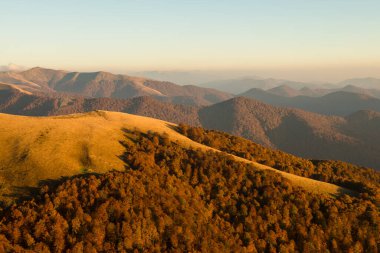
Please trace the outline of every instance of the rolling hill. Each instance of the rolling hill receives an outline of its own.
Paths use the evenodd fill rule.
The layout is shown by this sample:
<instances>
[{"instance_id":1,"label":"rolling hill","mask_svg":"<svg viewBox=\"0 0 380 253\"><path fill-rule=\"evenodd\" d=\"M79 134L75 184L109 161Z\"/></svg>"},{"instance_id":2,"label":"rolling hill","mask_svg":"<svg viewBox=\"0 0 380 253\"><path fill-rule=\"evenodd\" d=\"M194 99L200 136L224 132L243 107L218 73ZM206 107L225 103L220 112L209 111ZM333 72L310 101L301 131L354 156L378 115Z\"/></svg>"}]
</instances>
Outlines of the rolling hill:
<instances>
[{"instance_id":1,"label":"rolling hill","mask_svg":"<svg viewBox=\"0 0 380 253\"><path fill-rule=\"evenodd\" d=\"M151 96L159 98L166 99L179 103L185 103L197 105L206 105L222 101L231 98L232 95L219 91L190 85L182 86L171 83L152 80L138 77L134 77L123 75L116 75L106 72L99 72L85 73L46 69L37 67L21 72L0 72L0 82L8 84L17 85L26 90L32 92L55 93L66 93L95 98L101 97L120 98L129 98L141 96Z\"/></svg>"},{"instance_id":2,"label":"rolling hill","mask_svg":"<svg viewBox=\"0 0 380 253\"><path fill-rule=\"evenodd\" d=\"M55 179L61 176L71 176L89 170L93 172L103 173L110 169L122 170L124 166L120 158L124 150L120 142L124 140L124 132L136 129L144 134L149 131L168 135L171 141L179 142L182 147L200 148L205 151L218 151L195 142L180 134L174 128L175 124L155 119L123 113L101 111L97 111L84 114L78 114L50 117L36 117L16 116L5 114L0 114L0 143L2 150L0 157L0 167L2 183L2 191L11 191L15 187L35 186L40 180ZM304 179L298 176L279 171L278 173L291 180L296 184L317 192L324 192L337 195L340 190L335 186L309 179ZM237 161L252 164L258 169L275 170L271 168L242 158L236 157Z\"/></svg>"}]
</instances>

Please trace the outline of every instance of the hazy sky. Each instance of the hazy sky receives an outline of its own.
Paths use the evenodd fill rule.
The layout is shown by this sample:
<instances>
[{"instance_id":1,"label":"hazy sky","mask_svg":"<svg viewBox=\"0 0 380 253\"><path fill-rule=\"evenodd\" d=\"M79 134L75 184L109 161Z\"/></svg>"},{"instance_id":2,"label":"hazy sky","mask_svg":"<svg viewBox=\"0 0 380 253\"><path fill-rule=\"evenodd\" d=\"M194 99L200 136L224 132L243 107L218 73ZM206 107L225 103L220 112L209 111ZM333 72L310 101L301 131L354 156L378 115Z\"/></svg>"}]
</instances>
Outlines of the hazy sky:
<instances>
[{"instance_id":1,"label":"hazy sky","mask_svg":"<svg viewBox=\"0 0 380 253\"><path fill-rule=\"evenodd\" d=\"M103 0L38 0L34 1L0 0L0 65L13 63L30 67L37 66L75 70L105 70L121 72L147 70L250 70L270 75L306 79L325 80L356 76L380 76L380 0L374 0L246 0L195 0L191 1L179 0L121 0L117 1Z\"/></svg>"}]
</instances>

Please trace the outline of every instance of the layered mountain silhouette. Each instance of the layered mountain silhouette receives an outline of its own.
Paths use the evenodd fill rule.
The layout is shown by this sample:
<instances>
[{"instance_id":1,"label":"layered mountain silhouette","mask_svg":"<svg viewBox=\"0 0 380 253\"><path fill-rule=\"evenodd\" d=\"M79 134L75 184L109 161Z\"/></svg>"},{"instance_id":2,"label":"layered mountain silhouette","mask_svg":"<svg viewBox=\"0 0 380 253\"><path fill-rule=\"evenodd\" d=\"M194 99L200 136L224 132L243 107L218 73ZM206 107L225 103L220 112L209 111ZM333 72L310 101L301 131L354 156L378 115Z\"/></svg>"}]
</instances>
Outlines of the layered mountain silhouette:
<instances>
[{"instance_id":1,"label":"layered mountain silhouette","mask_svg":"<svg viewBox=\"0 0 380 253\"><path fill-rule=\"evenodd\" d=\"M189 105L189 106L164 102L158 100L147 96L128 99L100 98L86 98L79 96L74 96L62 94L55 94L48 96L41 94L32 94L23 90L18 89L14 86L4 85L0 85L0 112L19 115L38 116L61 115L84 112L88 112L96 110L105 110L132 113L140 115L153 117L174 122L182 122L188 124L199 125L198 114L198 107Z\"/></svg>"},{"instance_id":2,"label":"layered mountain silhouette","mask_svg":"<svg viewBox=\"0 0 380 253\"><path fill-rule=\"evenodd\" d=\"M199 105L206 105L222 101L231 98L232 95L219 91L190 85L184 86L177 85L173 83L157 81L139 77L134 77L123 75L117 75L106 72L99 72L85 73L46 69L37 67L23 72L4 72L0 73L0 82L17 85L26 90L32 92L54 93L56 92L80 95L88 97L131 98L141 96L151 96L179 103Z\"/></svg>"},{"instance_id":3,"label":"layered mountain silhouette","mask_svg":"<svg viewBox=\"0 0 380 253\"><path fill-rule=\"evenodd\" d=\"M203 87L211 88L227 92L234 94L239 94L253 88L257 88L266 90L278 87L279 86L286 86L292 89L300 89L306 87L312 86L312 84L308 83L292 81L279 79L269 78L266 79L257 77L255 78L249 77L251 78L236 79L222 80L214 81L202 84L200 85Z\"/></svg>"},{"instance_id":4,"label":"layered mountain silhouette","mask_svg":"<svg viewBox=\"0 0 380 253\"><path fill-rule=\"evenodd\" d=\"M345 116L360 110L369 110L380 111L380 99L374 97L369 95L344 91L337 91L318 97L313 97L306 95L300 95L302 91L295 90L289 87L282 86L272 89L266 91L261 89L252 89L241 94L241 96L258 100L272 105L297 108L308 111L328 115L334 115ZM309 92L310 95L314 90L310 90L303 89L303 92ZM370 93L369 89L367 93ZM314 92L315 95L318 92Z\"/></svg>"},{"instance_id":5,"label":"layered mountain silhouette","mask_svg":"<svg viewBox=\"0 0 380 253\"><path fill-rule=\"evenodd\" d=\"M360 111L346 117L327 116L308 112L296 109L275 107L260 102L245 98L235 98L230 100L201 109L199 113L202 126L209 129L216 129L244 137L262 144L282 150L304 157L319 159L337 159L377 168L380 169L379 145L380 139L380 135L378 130L380 126L380 113L371 111Z\"/></svg>"},{"instance_id":6,"label":"layered mountain silhouette","mask_svg":"<svg viewBox=\"0 0 380 253\"><path fill-rule=\"evenodd\" d=\"M380 89L380 79L376 78L369 77L365 78L356 78L348 79L338 83L338 85L343 86L351 85L353 86L357 86L361 87L365 89Z\"/></svg>"},{"instance_id":7,"label":"layered mountain silhouette","mask_svg":"<svg viewBox=\"0 0 380 253\"><path fill-rule=\"evenodd\" d=\"M237 79L217 80L201 84L200 86L205 87L212 88L227 92L234 94L239 94L247 91L251 89L262 89L270 92L273 88L273 93L279 95L295 95L318 96L326 95L326 94L338 91L347 91L375 96L379 98L380 83L380 79L374 78L359 78L349 79L336 83L321 83L301 82L281 79L253 77L246 78ZM288 93L289 90L293 90L291 94ZM279 87L279 90L275 90Z\"/></svg>"},{"instance_id":8,"label":"layered mountain silhouette","mask_svg":"<svg viewBox=\"0 0 380 253\"><path fill-rule=\"evenodd\" d=\"M356 112L346 117L327 116L295 109L275 107L258 101L242 97L235 98L209 106L203 107L180 105L160 101L151 97L140 97L129 99L95 98L72 97L67 95L45 96L30 94L8 86L0 90L0 112L13 114L38 116L55 115L61 115L98 110L107 110L125 112L169 121L177 123L184 123L195 126L202 126L208 129L216 129L244 137L266 146L279 149L304 157L318 159L337 159L380 169L379 147L380 137L379 131L380 127L380 113L372 111L362 111Z\"/></svg>"},{"instance_id":9,"label":"layered mountain silhouette","mask_svg":"<svg viewBox=\"0 0 380 253\"><path fill-rule=\"evenodd\" d=\"M328 89L320 88L304 87L301 89L296 89L291 87L287 85L282 85L269 89L267 89L266 92L276 95L284 97L308 96L311 97L320 97L331 93L342 92L346 92L366 95L371 96L376 98L380 98L380 89L368 89L352 85L347 85L341 88Z\"/></svg>"},{"instance_id":10,"label":"layered mountain silhouette","mask_svg":"<svg viewBox=\"0 0 380 253\"><path fill-rule=\"evenodd\" d=\"M352 85L348 85L341 88L338 90L343 91L354 93L362 94L375 97L380 99L380 84L379 87L376 89L371 88L367 89L365 88Z\"/></svg>"}]
</instances>

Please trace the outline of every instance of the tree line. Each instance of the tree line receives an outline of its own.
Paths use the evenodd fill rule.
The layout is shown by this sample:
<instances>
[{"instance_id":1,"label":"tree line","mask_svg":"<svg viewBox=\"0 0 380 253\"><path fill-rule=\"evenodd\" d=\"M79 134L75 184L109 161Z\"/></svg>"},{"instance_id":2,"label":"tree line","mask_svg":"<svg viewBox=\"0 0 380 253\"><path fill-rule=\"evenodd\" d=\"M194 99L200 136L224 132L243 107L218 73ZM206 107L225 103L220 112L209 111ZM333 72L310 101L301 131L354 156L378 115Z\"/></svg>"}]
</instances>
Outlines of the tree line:
<instances>
[{"instance_id":1,"label":"tree line","mask_svg":"<svg viewBox=\"0 0 380 253\"><path fill-rule=\"evenodd\" d=\"M180 124L177 131L195 141L220 150L237 156L261 163L282 171L288 172L293 174L318 180L338 185L361 193L361 197L369 199L380 204L380 173L372 169L359 166L340 161L318 160L310 160L298 157L282 151L264 147L249 140L222 132L213 130L208 130L198 127L192 127L184 124Z\"/></svg>"}]
</instances>

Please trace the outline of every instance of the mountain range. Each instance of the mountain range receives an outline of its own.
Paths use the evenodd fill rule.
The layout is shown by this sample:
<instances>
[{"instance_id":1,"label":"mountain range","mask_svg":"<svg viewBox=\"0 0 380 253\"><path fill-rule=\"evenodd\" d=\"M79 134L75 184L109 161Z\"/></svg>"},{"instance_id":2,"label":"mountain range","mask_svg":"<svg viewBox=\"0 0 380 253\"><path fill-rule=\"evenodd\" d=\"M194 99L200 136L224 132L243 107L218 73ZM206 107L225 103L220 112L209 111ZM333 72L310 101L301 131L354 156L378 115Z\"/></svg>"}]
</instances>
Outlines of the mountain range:
<instances>
[{"instance_id":1,"label":"mountain range","mask_svg":"<svg viewBox=\"0 0 380 253\"><path fill-rule=\"evenodd\" d=\"M294 96L304 95L307 96L319 96L338 91L346 91L370 95L378 97L380 96L379 89L380 91L380 79L374 78L361 78L349 79L336 83L322 83L302 82L280 79L253 77L248 77L250 78L230 79L213 81L200 84L199 86L211 88L231 93L232 94L240 94L251 89L260 89L272 92L277 95Z\"/></svg>"},{"instance_id":2,"label":"mountain range","mask_svg":"<svg viewBox=\"0 0 380 253\"><path fill-rule=\"evenodd\" d=\"M216 129L247 138L265 146L283 150L290 153L304 157L318 159L336 159L346 161L365 166L380 168L380 160L378 156L380 139L378 131L380 124L380 113L372 111L359 111L345 117L323 115L296 109L276 107L254 100L242 97L235 98L208 106L197 106L179 105L158 100L147 96L128 99L72 97L66 94L62 95L49 96L32 94L4 84L0 90L0 112L5 113L36 116L61 115L99 110L108 110L124 112L165 120L177 123L184 123L195 126L202 126L208 129Z\"/></svg>"},{"instance_id":3,"label":"mountain range","mask_svg":"<svg viewBox=\"0 0 380 253\"><path fill-rule=\"evenodd\" d=\"M273 88L267 89L260 89L268 93L284 97L308 96L311 97L320 97L331 93L342 92L347 92L361 94L371 96L376 98L380 98L380 89L368 89L352 85L347 85L343 87L339 88L334 88L330 89L322 88L304 87L300 89L296 89L291 87L287 85L281 85ZM241 94L249 93L260 88L253 88L246 91Z\"/></svg>"},{"instance_id":4,"label":"mountain range","mask_svg":"<svg viewBox=\"0 0 380 253\"><path fill-rule=\"evenodd\" d=\"M16 71L0 72L0 83L7 85L38 95L50 97L57 97L67 95L88 98L106 98L125 99L143 96L153 97L161 101L176 104L199 106L206 106L231 99L234 95L214 89L197 87L192 85L183 86L168 82L123 75L117 75L102 71L86 73L46 69L37 67L24 71ZM292 107L323 114L345 116L360 110L372 110L379 111L380 90L374 89L367 89L349 85L339 88L316 88L305 83L295 82L285 80L252 78L243 80L241 84L227 81L217 84L227 88L248 88L253 84L263 89L253 88L238 95L252 98L270 104L278 106ZM373 85L377 79L369 79ZM358 82L359 78L353 81Z\"/></svg>"},{"instance_id":5,"label":"mountain range","mask_svg":"<svg viewBox=\"0 0 380 253\"><path fill-rule=\"evenodd\" d=\"M149 116L174 122L199 125L198 115L197 114L199 107L190 105L175 104L161 101L150 96L136 97L128 99L103 98L87 98L79 96L75 96L66 94L55 93L48 96L44 94L32 94L15 86L0 84L0 112L19 115L38 116L61 115L76 113L87 112L98 110L105 110L131 113L145 116Z\"/></svg>"},{"instance_id":6,"label":"mountain range","mask_svg":"<svg viewBox=\"0 0 380 253\"><path fill-rule=\"evenodd\" d=\"M190 85L182 86L168 82L164 82L138 77L134 77L123 75L116 75L106 72L97 72L85 73L46 69L37 67L21 72L0 72L0 82L7 84L17 85L24 90L36 93L40 92L49 94L58 92L63 93L79 95L86 97L94 97L127 98L142 96L151 96L178 103L206 105L222 101L233 97L230 94L212 89L198 87Z\"/></svg>"},{"instance_id":7,"label":"mountain range","mask_svg":"<svg viewBox=\"0 0 380 253\"><path fill-rule=\"evenodd\" d=\"M276 106L291 107L327 115L334 115L345 116L360 110L369 110L380 111L380 99L364 94L345 91L335 91L322 96L316 96L298 95L296 91L287 87L282 86L267 91L260 89L251 89L239 95L241 96L251 98ZM311 94L313 90L309 90Z\"/></svg>"},{"instance_id":8,"label":"mountain range","mask_svg":"<svg viewBox=\"0 0 380 253\"><path fill-rule=\"evenodd\" d=\"M280 86L288 86L294 89L300 89L304 87L314 86L309 83L292 81L279 79L270 78L266 79L262 78L254 78L250 77L248 78L239 79L235 79L219 80L200 84L200 86L210 88L216 89L234 94L239 94L253 88L257 88L266 90L274 88Z\"/></svg>"}]
</instances>

